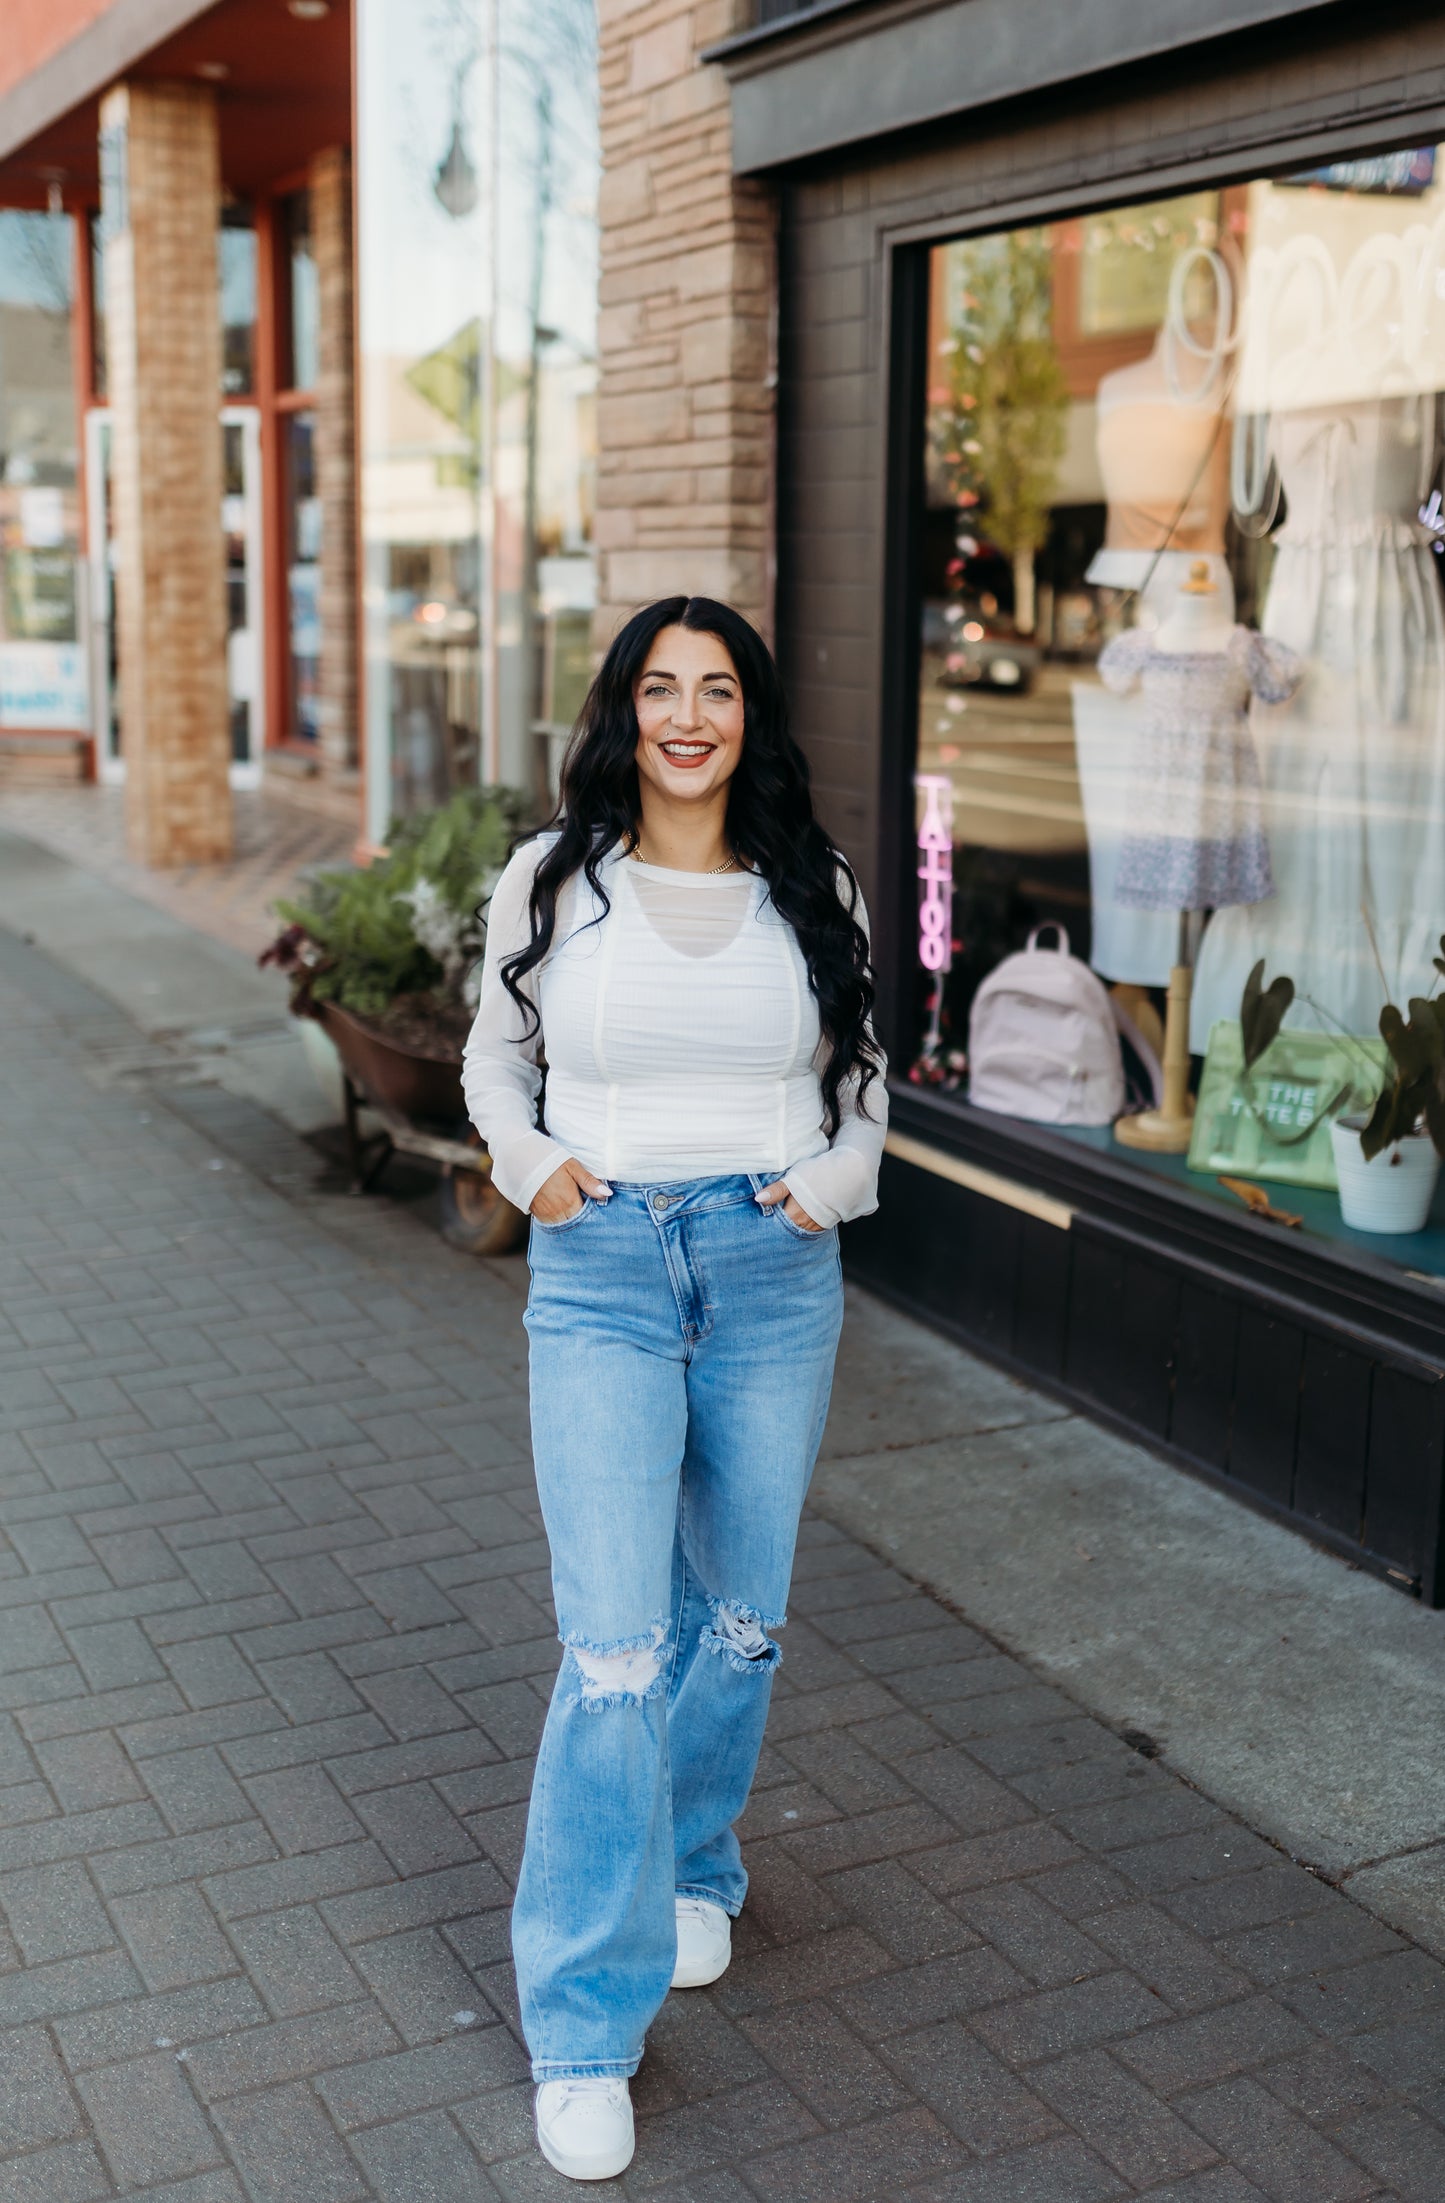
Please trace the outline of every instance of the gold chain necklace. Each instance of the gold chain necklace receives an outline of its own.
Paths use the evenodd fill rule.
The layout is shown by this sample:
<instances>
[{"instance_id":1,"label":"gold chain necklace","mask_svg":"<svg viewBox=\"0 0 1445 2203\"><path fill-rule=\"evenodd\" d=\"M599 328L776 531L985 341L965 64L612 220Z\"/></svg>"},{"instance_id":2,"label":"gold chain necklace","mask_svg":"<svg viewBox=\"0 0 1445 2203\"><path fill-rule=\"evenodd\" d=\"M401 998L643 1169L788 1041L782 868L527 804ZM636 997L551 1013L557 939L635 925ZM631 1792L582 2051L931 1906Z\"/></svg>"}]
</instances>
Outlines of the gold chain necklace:
<instances>
[{"instance_id":1,"label":"gold chain necklace","mask_svg":"<svg viewBox=\"0 0 1445 2203\"><path fill-rule=\"evenodd\" d=\"M737 859L731 853L723 863L715 867L705 869L703 876L715 876L726 873L737 868ZM634 842L628 853L631 858L647 868L655 868L642 856L639 844Z\"/></svg>"}]
</instances>

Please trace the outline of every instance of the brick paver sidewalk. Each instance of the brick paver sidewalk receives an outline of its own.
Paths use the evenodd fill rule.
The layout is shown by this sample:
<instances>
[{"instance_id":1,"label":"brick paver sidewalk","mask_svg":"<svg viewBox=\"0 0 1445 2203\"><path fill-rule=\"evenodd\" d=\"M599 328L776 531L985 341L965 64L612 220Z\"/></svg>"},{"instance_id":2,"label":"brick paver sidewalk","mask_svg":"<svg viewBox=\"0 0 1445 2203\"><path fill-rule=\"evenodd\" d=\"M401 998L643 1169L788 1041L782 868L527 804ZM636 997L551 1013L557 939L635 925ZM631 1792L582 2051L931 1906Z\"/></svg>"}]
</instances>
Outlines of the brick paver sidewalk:
<instances>
[{"instance_id":1,"label":"brick paver sidewalk","mask_svg":"<svg viewBox=\"0 0 1445 2203\"><path fill-rule=\"evenodd\" d=\"M229 863L156 870L135 862L127 852L124 830L124 790L95 783L33 788L0 786L0 822L82 869L169 913L191 929L256 956L273 940L279 926L272 907L276 899L295 897L301 870L347 865L355 849L359 822L353 802L330 808L303 786L293 791L266 790L233 792L234 854Z\"/></svg>"},{"instance_id":2,"label":"brick paver sidewalk","mask_svg":"<svg viewBox=\"0 0 1445 2203\"><path fill-rule=\"evenodd\" d=\"M10 937L0 936L0 1621L0 2015L0 2203L77 2203L125 2192L171 2203L468 2203L574 2194L535 2159L507 1954L507 1911L533 1751L556 1658L525 1436L520 1266L468 1263L401 1208L319 1192L315 1157L259 1113L212 1090L136 1085L145 1054L118 1014ZM1317 2203L1445 2197L1445 1970L1089 1718L854 1542L809 1520L748 1844L753 1891L726 1979L665 2006L636 2085L640 2147L624 2191L660 2203L1062 2203L1146 2193L1158 2203Z\"/></svg>"}]
</instances>

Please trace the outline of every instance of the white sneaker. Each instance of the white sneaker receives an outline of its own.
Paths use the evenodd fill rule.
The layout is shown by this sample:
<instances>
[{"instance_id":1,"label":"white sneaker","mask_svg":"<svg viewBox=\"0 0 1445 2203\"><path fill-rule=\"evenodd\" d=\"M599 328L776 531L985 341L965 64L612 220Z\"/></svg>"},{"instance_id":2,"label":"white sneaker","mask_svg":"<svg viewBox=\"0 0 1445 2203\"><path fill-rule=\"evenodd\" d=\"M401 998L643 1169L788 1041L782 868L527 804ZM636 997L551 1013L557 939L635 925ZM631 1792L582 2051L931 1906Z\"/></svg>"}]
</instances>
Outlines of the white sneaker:
<instances>
[{"instance_id":1,"label":"white sneaker","mask_svg":"<svg viewBox=\"0 0 1445 2203\"><path fill-rule=\"evenodd\" d=\"M547 2081L537 2087L535 2106L536 2129L539 2147L546 2160L565 2177L581 2181L607 2180L623 2172L632 2160L635 2146L633 2115L627 2079L601 2076Z\"/></svg>"},{"instance_id":2,"label":"white sneaker","mask_svg":"<svg viewBox=\"0 0 1445 2203\"><path fill-rule=\"evenodd\" d=\"M671 1986L676 1989L708 1985L718 1979L728 1967L730 1960L731 1919L722 1907L703 1899L691 1896L678 1896L675 1901L678 1951Z\"/></svg>"}]
</instances>

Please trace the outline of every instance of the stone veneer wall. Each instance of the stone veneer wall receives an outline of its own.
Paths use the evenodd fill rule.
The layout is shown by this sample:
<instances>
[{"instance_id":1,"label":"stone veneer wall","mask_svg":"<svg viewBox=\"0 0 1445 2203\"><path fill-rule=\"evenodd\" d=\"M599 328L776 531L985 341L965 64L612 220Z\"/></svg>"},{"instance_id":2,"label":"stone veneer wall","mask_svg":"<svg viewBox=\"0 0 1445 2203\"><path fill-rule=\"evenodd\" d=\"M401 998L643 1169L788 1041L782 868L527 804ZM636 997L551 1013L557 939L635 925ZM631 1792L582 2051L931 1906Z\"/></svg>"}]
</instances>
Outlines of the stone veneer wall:
<instances>
[{"instance_id":1,"label":"stone veneer wall","mask_svg":"<svg viewBox=\"0 0 1445 2203\"><path fill-rule=\"evenodd\" d=\"M221 358L216 240L220 207L219 145L214 91L205 85L146 82L118 85L101 102L101 130L123 134L126 146L125 223L105 244L108 350L117 546L121 725L125 760L127 837L133 857L157 867L224 861L232 849L223 542L217 522L222 492L222 442L218 416ZM109 201L108 221L122 212Z\"/></svg>"},{"instance_id":2,"label":"stone veneer wall","mask_svg":"<svg viewBox=\"0 0 1445 2203\"><path fill-rule=\"evenodd\" d=\"M720 69L698 63L698 51L743 26L746 0L600 0L602 158L598 513L599 597L593 640L600 650L636 605L673 592L709 594L733 603L772 636L773 562L776 208L768 187L731 177L728 87Z\"/></svg>"},{"instance_id":3,"label":"stone veneer wall","mask_svg":"<svg viewBox=\"0 0 1445 2203\"><path fill-rule=\"evenodd\" d=\"M351 776L358 760L356 465L351 156L346 147L325 150L312 161L310 178L312 244L318 276L318 366L315 438L316 485L322 512L320 599L320 742L322 771L332 780Z\"/></svg>"}]
</instances>

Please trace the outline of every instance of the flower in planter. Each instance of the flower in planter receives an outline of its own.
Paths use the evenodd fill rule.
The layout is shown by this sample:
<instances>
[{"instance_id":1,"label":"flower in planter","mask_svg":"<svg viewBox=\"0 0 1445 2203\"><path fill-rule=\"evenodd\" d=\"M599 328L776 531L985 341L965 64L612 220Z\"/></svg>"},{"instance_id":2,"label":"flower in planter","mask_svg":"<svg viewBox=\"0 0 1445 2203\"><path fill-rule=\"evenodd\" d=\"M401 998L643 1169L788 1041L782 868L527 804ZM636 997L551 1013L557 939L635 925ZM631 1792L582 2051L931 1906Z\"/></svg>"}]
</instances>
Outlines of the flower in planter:
<instances>
[{"instance_id":1,"label":"flower in planter","mask_svg":"<svg viewBox=\"0 0 1445 2203\"><path fill-rule=\"evenodd\" d=\"M435 880L422 876L412 887L400 891L396 899L411 910L413 931L420 946L442 967L443 985L466 999L475 999L472 983L483 945L483 928L476 911L454 909ZM480 882L480 905L488 901L495 883L495 875Z\"/></svg>"},{"instance_id":2,"label":"flower in planter","mask_svg":"<svg viewBox=\"0 0 1445 2203\"><path fill-rule=\"evenodd\" d=\"M509 789L463 790L440 809L393 823L386 852L366 867L320 873L308 885L304 898L274 906L286 927L259 961L277 966L292 982L292 1011L305 1016L326 1002L372 1021L432 1022L454 1039L475 999L475 978L485 939L485 906L527 815L527 799Z\"/></svg>"}]
</instances>

